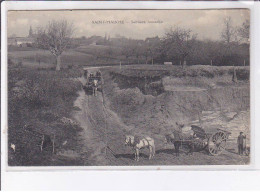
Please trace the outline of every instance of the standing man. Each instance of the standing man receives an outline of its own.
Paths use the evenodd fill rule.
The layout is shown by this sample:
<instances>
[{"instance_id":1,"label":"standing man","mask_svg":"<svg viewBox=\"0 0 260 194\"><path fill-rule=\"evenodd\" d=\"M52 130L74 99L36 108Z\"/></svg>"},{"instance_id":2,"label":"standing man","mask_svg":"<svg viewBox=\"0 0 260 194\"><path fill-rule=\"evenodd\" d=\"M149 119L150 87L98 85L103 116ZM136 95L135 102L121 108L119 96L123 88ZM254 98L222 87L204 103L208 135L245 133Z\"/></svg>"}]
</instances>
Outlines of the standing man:
<instances>
[{"instance_id":1,"label":"standing man","mask_svg":"<svg viewBox=\"0 0 260 194\"><path fill-rule=\"evenodd\" d=\"M175 150L176 156L179 156L180 154L179 149L181 145L182 137L182 129L184 126L183 124L179 124L177 121L176 124L177 128L173 131L174 139L175 140L174 143Z\"/></svg>"},{"instance_id":2,"label":"standing man","mask_svg":"<svg viewBox=\"0 0 260 194\"><path fill-rule=\"evenodd\" d=\"M88 70L84 70L84 76L86 80L88 77Z\"/></svg>"},{"instance_id":3,"label":"standing man","mask_svg":"<svg viewBox=\"0 0 260 194\"><path fill-rule=\"evenodd\" d=\"M240 132L240 134L237 139L238 149L238 153L239 155L243 155L246 145L246 136L243 135L243 132Z\"/></svg>"}]
</instances>

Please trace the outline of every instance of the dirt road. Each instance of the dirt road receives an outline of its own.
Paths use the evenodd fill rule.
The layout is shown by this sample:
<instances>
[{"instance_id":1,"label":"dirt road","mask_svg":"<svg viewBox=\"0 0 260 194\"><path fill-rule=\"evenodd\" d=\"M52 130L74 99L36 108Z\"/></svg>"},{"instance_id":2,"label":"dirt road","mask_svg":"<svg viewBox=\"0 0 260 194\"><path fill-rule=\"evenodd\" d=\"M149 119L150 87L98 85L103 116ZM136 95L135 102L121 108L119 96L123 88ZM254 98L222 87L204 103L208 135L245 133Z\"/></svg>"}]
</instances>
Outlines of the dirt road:
<instances>
[{"instance_id":1,"label":"dirt road","mask_svg":"<svg viewBox=\"0 0 260 194\"><path fill-rule=\"evenodd\" d=\"M75 102L74 106L79 108L80 110L74 112L74 118L80 125L84 130L78 133L78 139L80 152L83 153L83 157L86 161L85 164L98 165L130 165L129 161L125 161L121 159L117 160L116 156L117 157L121 155L117 153L125 153L125 150L121 148L124 144L124 133L127 127L123 125L119 118L118 118L116 114L106 108L103 102L102 92L98 92L98 96L87 95L83 90L79 92L79 96ZM114 154L110 151L114 150Z\"/></svg>"}]
</instances>

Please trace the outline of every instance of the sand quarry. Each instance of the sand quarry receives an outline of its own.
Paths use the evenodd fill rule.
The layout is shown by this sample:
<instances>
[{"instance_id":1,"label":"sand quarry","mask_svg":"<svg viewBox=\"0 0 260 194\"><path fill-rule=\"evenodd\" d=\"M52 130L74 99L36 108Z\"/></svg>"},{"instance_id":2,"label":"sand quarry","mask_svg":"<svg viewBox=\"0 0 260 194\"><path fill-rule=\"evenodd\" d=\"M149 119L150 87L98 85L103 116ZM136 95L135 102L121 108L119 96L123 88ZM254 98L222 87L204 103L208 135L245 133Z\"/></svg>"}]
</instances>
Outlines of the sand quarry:
<instances>
[{"instance_id":1,"label":"sand quarry","mask_svg":"<svg viewBox=\"0 0 260 194\"><path fill-rule=\"evenodd\" d=\"M150 79L146 77L145 79L138 78L126 74L127 70L115 70L112 68L101 69L103 78L103 94L99 91L97 98L91 95L87 95L83 90L79 91L79 96L73 105L78 108L73 113L73 118L79 123L83 130L78 133L78 141L77 156L84 161L84 165L92 165L96 166L113 165L117 166L148 165L216 165L249 164L250 160L250 156L238 156L237 149L236 138L242 130L247 136L247 143L250 147L250 130L249 85L249 81L240 81L237 83L232 83L230 75L223 75L222 77L212 78L199 77L195 78L180 78L164 75L159 78L155 77ZM210 156L206 150L196 152L192 155L187 155L187 150L183 148L179 157L174 156L174 145L165 145L164 138L165 134L170 132L174 129L176 121L185 124L184 131L190 131L190 125L195 124L201 126L205 129L210 126L217 126L231 132L226 149L223 153L217 156ZM124 138L126 134L143 135L147 135L155 139L156 151L155 159L148 160L148 149L141 150L140 161L138 162L134 161L134 157L132 149L124 146ZM78 78L82 83L84 83L84 78ZM129 79L125 79L125 76L129 76ZM145 84L141 83L144 80Z\"/></svg>"}]
</instances>

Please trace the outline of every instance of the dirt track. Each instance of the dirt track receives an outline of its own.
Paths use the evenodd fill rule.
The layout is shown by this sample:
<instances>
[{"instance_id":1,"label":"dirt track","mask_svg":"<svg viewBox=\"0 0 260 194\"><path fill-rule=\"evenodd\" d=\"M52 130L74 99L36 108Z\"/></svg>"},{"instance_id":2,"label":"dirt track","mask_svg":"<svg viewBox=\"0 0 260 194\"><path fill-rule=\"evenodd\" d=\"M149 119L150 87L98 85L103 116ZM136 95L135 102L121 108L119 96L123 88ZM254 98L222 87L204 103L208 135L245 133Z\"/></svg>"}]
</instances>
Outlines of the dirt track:
<instances>
[{"instance_id":1,"label":"dirt track","mask_svg":"<svg viewBox=\"0 0 260 194\"><path fill-rule=\"evenodd\" d=\"M156 149L156 154L154 159L149 161L148 158L148 150L141 150L140 161L138 163L133 160L133 151L129 148L124 146L124 135L131 133L129 127L125 125L117 115L108 108L106 100L103 104L102 92L98 92L97 98L91 95L87 95L83 90L79 92L79 96L74 105L80 109L79 111L75 111L74 117L84 130L78 134L79 152L81 153L81 157L84 161L84 165L92 165L96 166L113 165L119 166L130 165L128 166L137 165L215 165L219 165L244 164L249 162L249 157L236 155L236 147L234 147L234 142L229 142L227 146L227 151L218 156L210 156L206 151L196 152L191 156L185 154L185 150L182 150L181 157L175 157L174 150L172 145L164 146L163 137L155 137ZM106 144L108 147L106 150Z\"/></svg>"},{"instance_id":2,"label":"dirt track","mask_svg":"<svg viewBox=\"0 0 260 194\"><path fill-rule=\"evenodd\" d=\"M76 102L75 101L75 106L80 108L81 110L75 112L74 117L84 130L80 132L78 138L81 149L81 153L85 153L86 158L86 164L97 165L130 165L129 161L127 161L120 159L118 161L116 157L120 157L119 153L123 153L126 151L122 148L124 141L124 134L122 129L126 128L119 120L115 114L108 110L105 110L103 103L102 95L99 91L97 96L87 95L83 90L79 92L79 96ZM117 155L113 155L112 151L114 150L114 154L119 154ZM106 149L106 144L108 145L108 149Z\"/></svg>"}]
</instances>

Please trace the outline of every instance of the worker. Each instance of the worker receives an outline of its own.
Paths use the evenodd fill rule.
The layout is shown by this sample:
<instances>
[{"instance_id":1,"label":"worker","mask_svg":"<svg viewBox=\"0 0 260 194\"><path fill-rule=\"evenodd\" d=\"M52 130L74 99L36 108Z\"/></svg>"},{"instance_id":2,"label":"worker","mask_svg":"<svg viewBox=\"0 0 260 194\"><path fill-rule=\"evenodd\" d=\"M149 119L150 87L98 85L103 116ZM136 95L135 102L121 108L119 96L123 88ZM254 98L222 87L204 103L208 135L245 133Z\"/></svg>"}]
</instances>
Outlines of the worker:
<instances>
[{"instance_id":1,"label":"worker","mask_svg":"<svg viewBox=\"0 0 260 194\"><path fill-rule=\"evenodd\" d=\"M182 128L185 126L182 124L178 124L180 123L176 122L176 126L178 126L174 129L173 133L175 142L174 140L174 144L176 156L179 156L180 154L179 149L181 145L182 137Z\"/></svg>"},{"instance_id":2,"label":"worker","mask_svg":"<svg viewBox=\"0 0 260 194\"><path fill-rule=\"evenodd\" d=\"M87 80L88 76L88 70L84 70L84 76Z\"/></svg>"},{"instance_id":3,"label":"worker","mask_svg":"<svg viewBox=\"0 0 260 194\"><path fill-rule=\"evenodd\" d=\"M96 72L96 76L99 77L101 76L101 72L99 70Z\"/></svg>"},{"instance_id":4,"label":"worker","mask_svg":"<svg viewBox=\"0 0 260 194\"><path fill-rule=\"evenodd\" d=\"M240 134L237 139L238 149L238 153L239 155L243 155L245 150L246 144L246 136L242 134L244 133L242 132L240 132Z\"/></svg>"}]
</instances>

